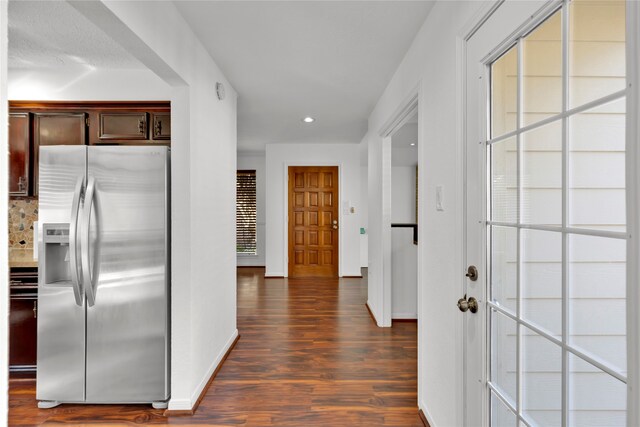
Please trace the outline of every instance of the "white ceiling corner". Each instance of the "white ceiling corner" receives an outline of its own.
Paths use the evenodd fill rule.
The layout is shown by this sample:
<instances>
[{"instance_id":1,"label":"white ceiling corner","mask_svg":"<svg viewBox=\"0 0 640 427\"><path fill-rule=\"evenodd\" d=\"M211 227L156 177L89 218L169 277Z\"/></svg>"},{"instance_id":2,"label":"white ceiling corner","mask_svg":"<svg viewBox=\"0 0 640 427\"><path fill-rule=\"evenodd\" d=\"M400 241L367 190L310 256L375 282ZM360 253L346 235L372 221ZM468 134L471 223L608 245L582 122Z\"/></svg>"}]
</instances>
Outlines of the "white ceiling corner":
<instances>
[{"instance_id":1,"label":"white ceiling corner","mask_svg":"<svg viewBox=\"0 0 640 427\"><path fill-rule=\"evenodd\" d=\"M8 69L64 69L75 70L82 67L95 68L141 69L146 67L65 1L40 1L10 0L9 5L9 17L8 22L9 32Z\"/></svg>"}]
</instances>

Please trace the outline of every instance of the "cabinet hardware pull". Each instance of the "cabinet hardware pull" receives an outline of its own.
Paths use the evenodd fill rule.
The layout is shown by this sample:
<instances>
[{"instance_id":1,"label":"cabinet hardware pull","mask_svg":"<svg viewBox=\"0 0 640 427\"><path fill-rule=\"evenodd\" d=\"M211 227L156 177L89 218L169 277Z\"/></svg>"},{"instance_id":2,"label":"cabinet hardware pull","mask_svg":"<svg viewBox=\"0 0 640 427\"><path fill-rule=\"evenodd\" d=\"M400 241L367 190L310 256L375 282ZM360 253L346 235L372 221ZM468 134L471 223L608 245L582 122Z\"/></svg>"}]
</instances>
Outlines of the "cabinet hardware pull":
<instances>
[{"instance_id":1,"label":"cabinet hardware pull","mask_svg":"<svg viewBox=\"0 0 640 427\"><path fill-rule=\"evenodd\" d=\"M33 311L34 315L34 318L37 318L37 313L38 309L37 308L37 301L34 301Z\"/></svg>"},{"instance_id":2,"label":"cabinet hardware pull","mask_svg":"<svg viewBox=\"0 0 640 427\"><path fill-rule=\"evenodd\" d=\"M155 125L155 136L160 136L161 134L161 121L157 121Z\"/></svg>"},{"instance_id":3,"label":"cabinet hardware pull","mask_svg":"<svg viewBox=\"0 0 640 427\"><path fill-rule=\"evenodd\" d=\"M144 134L145 128L145 123L143 119L140 119L138 124L139 132L142 134Z\"/></svg>"}]
</instances>

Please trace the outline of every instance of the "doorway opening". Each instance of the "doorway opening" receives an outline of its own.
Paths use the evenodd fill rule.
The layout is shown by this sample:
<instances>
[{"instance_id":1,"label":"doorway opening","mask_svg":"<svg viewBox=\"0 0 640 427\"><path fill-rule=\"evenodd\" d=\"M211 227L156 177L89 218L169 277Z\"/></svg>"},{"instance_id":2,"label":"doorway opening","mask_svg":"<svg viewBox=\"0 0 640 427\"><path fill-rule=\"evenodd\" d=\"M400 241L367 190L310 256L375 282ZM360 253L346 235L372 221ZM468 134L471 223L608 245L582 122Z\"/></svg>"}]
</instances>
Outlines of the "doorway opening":
<instances>
[{"instance_id":1,"label":"doorway opening","mask_svg":"<svg viewBox=\"0 0 640 427\"><path fill-rule=\"evenodd\" d=\"M382 293L382 318L377 320L379 326L394 327L393 322L404 321L416 321L417 343L417 364L424 355L424 342L421 337L422 290L420 286L424 272L420 262L424 242L420 237L419 224L424 213L420 206L425 187L422 182L423 173L420 167L424 146L420 144L422 132L419 110L420 89L418 88L398 108L379 133L382 139L382 195L383 201L382 224L383 266ZM418 402L424 392L423 380L418 376ZM403 326L395 324L395 328Z\"/></svg>"},{"instance_id":2,"label":"doorway opening","mask_svg":"<svg viewBox=\"0 0 640 427\"><path fill-rule=\"evenodd\" d=\"M417 110L391 135L391 288L391 321L417 321L417 297L418 207L418 114Z\"/></svg>"}]
</instances>

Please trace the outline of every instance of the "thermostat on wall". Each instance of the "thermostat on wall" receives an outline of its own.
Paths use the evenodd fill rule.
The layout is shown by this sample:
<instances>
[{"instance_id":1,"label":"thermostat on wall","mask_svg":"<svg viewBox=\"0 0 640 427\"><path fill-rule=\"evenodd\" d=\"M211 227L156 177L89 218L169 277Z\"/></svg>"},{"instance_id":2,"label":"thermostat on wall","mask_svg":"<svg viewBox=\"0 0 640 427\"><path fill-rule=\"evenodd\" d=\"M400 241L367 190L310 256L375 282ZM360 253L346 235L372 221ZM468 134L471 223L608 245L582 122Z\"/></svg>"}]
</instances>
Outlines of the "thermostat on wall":
<instances>
[{"instance_id":1,"label":"thermostat on wall","mask_svg":"<svg viewBox=\"0 0 640 427\"><path fill-rule=\"evenodd\" d=\"M225 97L225 88L224 86L221 82L217 82L216 85L216 90L217 96L219 100L223 100Z\"/></svg>"}]
</instances>

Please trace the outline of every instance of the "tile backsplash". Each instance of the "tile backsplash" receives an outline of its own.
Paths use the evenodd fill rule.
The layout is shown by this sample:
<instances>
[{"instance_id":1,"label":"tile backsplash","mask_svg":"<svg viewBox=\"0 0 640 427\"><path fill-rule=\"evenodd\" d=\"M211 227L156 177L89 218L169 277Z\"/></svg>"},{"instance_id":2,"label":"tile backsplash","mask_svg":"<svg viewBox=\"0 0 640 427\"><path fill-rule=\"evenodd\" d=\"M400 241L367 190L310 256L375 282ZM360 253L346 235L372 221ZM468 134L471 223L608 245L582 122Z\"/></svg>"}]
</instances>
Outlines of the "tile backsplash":
<instances>
[{"instance_id":1,"label":"tile backsplash","mask_svg":"<svg viewBox=\"0 0 640 427\"><path fill-rule=\"evenodd\" d=\"M9 247L16 249L33 249L33 223L38 220L38 199L11 199L9 202Z\"/></svg>"}]
</instances>

